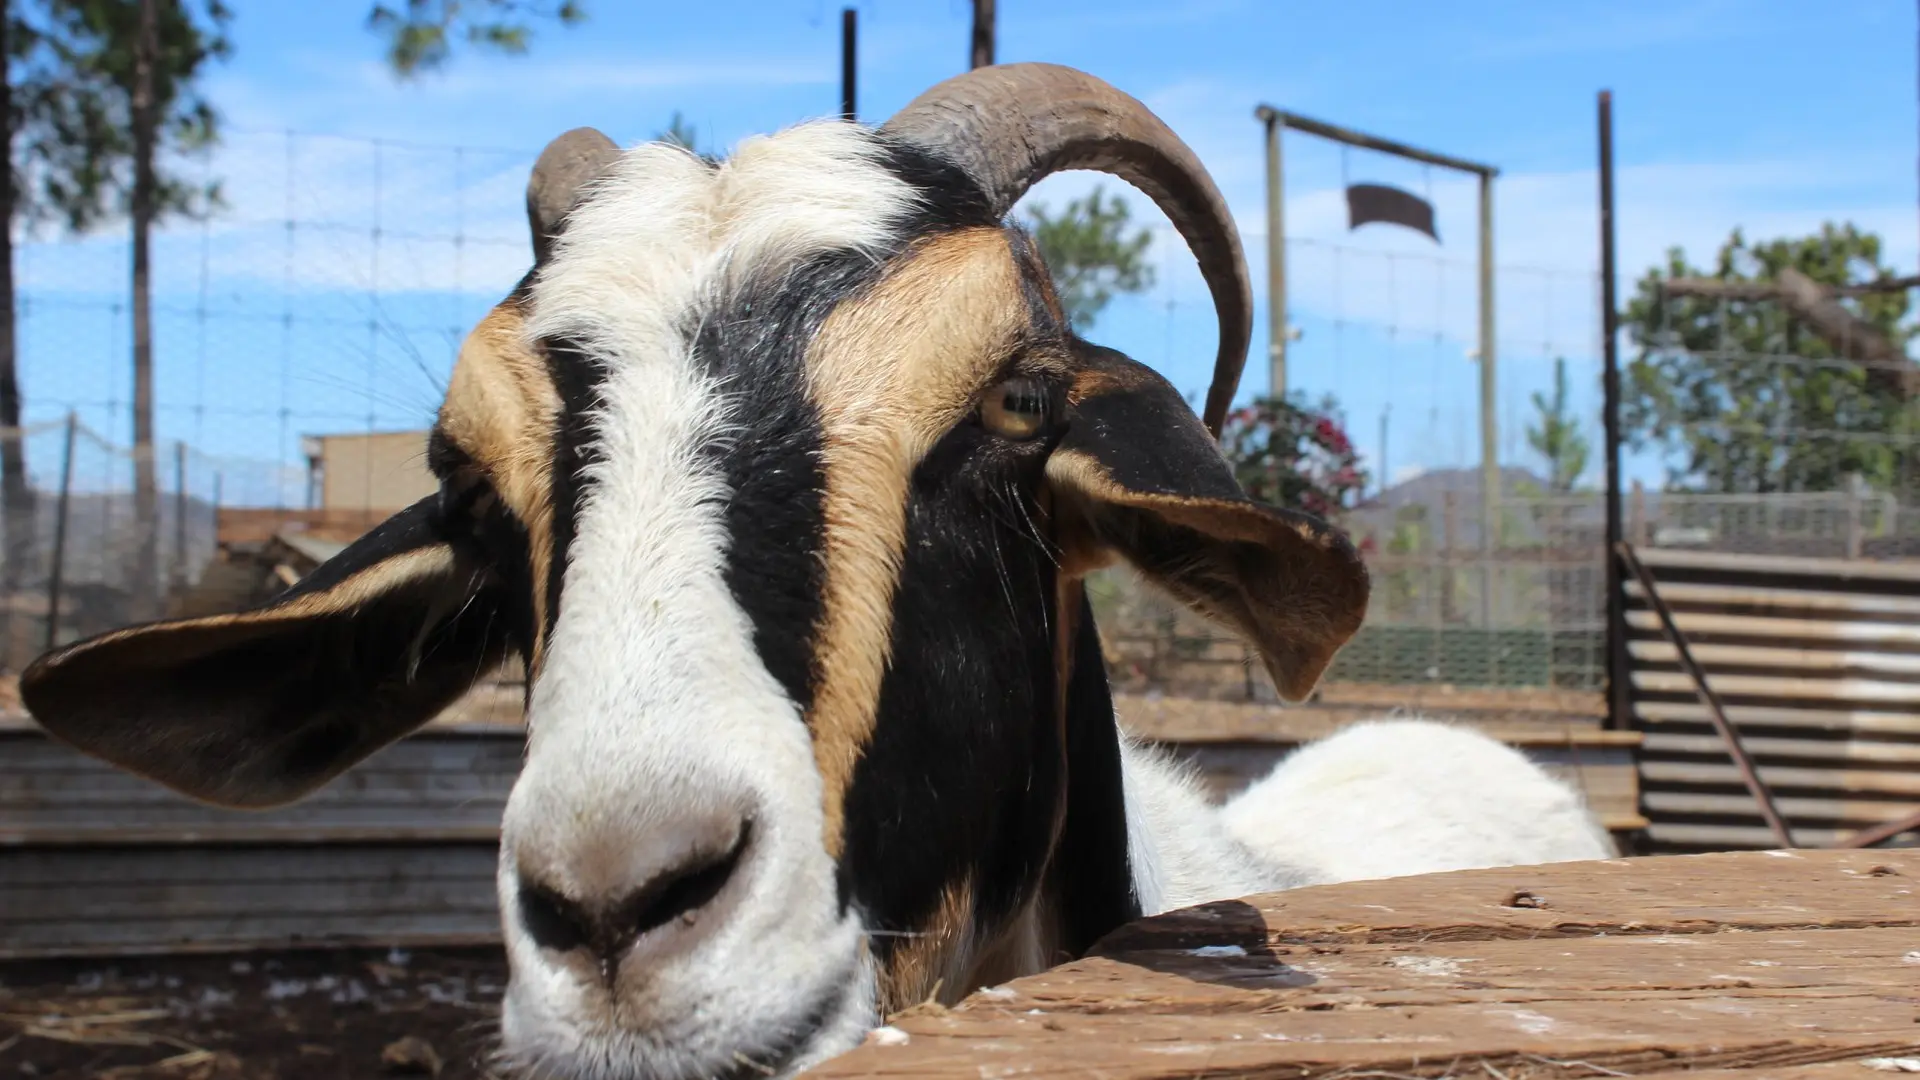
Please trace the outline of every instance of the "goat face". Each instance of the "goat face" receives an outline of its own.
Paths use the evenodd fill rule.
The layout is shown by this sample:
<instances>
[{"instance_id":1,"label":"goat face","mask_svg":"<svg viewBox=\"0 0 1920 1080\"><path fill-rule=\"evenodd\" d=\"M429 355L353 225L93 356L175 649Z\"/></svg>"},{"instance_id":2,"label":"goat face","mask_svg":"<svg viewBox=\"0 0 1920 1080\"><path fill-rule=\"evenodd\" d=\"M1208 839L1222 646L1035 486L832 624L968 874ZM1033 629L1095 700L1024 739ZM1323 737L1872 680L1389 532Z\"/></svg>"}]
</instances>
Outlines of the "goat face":
<instances>
[{"instance_id":1,"label":"goat face","mask_svg":"<svg viewBox=\"0 0 1920 1080\"><path fill-rule=\"evenodd\" d=\"M528 192L537 266L465 343L428 448L441 493L401 513L274 602L250 612L121 630L50 654L24 680L28 706L56 736L201 799L248 807L294 800L430 717L510 652L528 665L528 756L503 818L499 891L512 977L502 1023L505 1055L538 1075L663 1077L784 1072L847 1047L886 1010L1053 963L1136 913L1114 722L1079 575L1118 557L1259 643L1284 694L1300 698L1361 619L1367 580L1350 547L1315 521L1246 502L1203 426L1163 378L1071 334L1031 241L999 221L1024 188L1050 169L1101 166L1153 192L1199 256L1221 310L1221 357L1207 411L1214 427L1232 394L1250 327L1244 265L1225 207L1191 154L1135 101L1076 71L1023 64L971 73L930 92L879 132L828 122L749 142L721 166L657 145L616 155L601 137L570 132L544 155Z\"/></svg>"}]
</instances>

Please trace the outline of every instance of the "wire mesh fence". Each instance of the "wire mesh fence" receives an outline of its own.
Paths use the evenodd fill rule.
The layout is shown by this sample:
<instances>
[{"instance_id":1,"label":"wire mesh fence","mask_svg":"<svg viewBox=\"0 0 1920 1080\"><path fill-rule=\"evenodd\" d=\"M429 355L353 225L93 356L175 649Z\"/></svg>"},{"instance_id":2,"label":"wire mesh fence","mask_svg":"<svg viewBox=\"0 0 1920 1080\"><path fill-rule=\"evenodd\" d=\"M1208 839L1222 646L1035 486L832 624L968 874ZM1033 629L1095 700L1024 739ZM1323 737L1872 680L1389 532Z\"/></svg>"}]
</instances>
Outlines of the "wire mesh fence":
<instances>
[{"instance_id":1,"label":"wire mesh fence","mask_svg":"<svg viewBox=\"0 0 1920 1080\"><path fill-rule=\"evenodd\" d=\"M46 647L143 619L180 612L215 562L221 510L227 499L254 500L287 484L284 466L258 460L209 457L177 442L163 445L156 455L156 514L144 524L137 513L135 453L72 417L0 433L0 440L18 439L28 465L24 496L0 500L0 534L5 537L4 561L0 561L0 592L4 593L6 617L0 628L0 651L8 670L17 671ZM150 568L151 580L142 581L142 566Z\"/></svg>"},{"instance_id":2,"label":"wire mesh fence","mask_svg":"<svg viewBox=\"0 0 1920 1080\"><path fill-rule=\"evenodd\" d=\"M19 246L19 350L25 405L26 496L4 509L12 522L0 583L9 614L4 663L14 671L49 638L66 639L140 616L252 598L420 493L422 440L464 332L524 273L528 255L521 195L532 151L442 146L235 129L217 161L227 205L205 221L167 223L155 242L156 522L136 522L128 398L130 322L123 237L35 238ZM1367 625L1333 668L1334 681L1598 690L1604 680L1602 496L1588 490L1599 462L1597 280L1589 270L1500 265L1496 429L1502 480L1492 536L1482 536L1474 262L1367 236L1288 238L1294 302L1289 364L1295 388L1333 399L1370 477L1362 499L1341 516L1368 560L1376 586ZM1666 303L1641 341L1648 371L1689 363L1686 386L1719 407L1647 435L1648 449L1675 464L1664 490L1638 485L1628 499L1628 538L1643 545L1873 558L1912 557L1920 548L1911 442L1920 432L1899 382L1872 377L1891 362L1842 332L1836 343L1808 334L1774 294L1742 293ZM1270 698L1271 685L1244 647L1116 572L1095 583L1115 676L1123 685L1219 697ZM1197 396L1213 350L1213 308L1175 233L1155 226L1159 281L1147 294L1117 296L1091 334L1174 376ZM1532 439L1558 361L1573 392L1563 408L1584 433L1591 468L1559 476ZM61 484L69 490L60 612L48 605ZM298 533L313 541L303 554L273 547ZM1715 455L1716 437L1741 451Z\"/></svg>"}]
</instances>

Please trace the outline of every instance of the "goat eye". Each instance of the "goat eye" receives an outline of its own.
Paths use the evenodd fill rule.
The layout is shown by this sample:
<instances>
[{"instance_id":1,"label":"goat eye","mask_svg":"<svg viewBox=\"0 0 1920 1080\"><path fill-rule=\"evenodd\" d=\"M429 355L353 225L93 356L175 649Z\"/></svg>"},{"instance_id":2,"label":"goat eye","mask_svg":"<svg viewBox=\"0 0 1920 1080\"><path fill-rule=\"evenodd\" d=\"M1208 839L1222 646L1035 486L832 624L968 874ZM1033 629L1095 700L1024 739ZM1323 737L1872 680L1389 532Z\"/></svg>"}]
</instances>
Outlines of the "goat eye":
<instances>
[{"instance_id":1,"label":"goat eye","mask_svg":"<svg viewBox=\"0 0 1920 1080\"><path fill-rule=\"evenodd\" d=\"M1048 419L1049 399L1047 389L1038 379L1017 375L994 386L982 401L980 413L983 426L1002 437L1015 440L1028 440L1041 433Z\"/></svg>"}]
</instances>

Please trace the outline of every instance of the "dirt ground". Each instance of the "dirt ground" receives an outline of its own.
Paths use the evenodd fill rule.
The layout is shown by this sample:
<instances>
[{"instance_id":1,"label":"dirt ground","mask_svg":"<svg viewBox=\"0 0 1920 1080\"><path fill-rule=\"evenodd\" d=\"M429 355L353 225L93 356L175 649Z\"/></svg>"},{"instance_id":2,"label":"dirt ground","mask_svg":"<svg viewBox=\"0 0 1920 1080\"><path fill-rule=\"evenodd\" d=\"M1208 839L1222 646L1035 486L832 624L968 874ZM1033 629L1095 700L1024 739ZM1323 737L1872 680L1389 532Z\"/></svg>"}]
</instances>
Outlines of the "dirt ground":
<instances>
[{"instance_id":1,"label":"dirt ground","mask_svg":"<svg viewBox=\"0 0 1920 1080\"><path fill-rule=\"evenodd\" d=\"M489 1077L486 1056L494 1038L500 996L506 981L505 959L496 947L428 950L307 950L264 953L0 962L0 1078L56 1078L79 1080L337 1080L341 1078L418 1076L465 1080Z\"/></svg>"}]
</instances>

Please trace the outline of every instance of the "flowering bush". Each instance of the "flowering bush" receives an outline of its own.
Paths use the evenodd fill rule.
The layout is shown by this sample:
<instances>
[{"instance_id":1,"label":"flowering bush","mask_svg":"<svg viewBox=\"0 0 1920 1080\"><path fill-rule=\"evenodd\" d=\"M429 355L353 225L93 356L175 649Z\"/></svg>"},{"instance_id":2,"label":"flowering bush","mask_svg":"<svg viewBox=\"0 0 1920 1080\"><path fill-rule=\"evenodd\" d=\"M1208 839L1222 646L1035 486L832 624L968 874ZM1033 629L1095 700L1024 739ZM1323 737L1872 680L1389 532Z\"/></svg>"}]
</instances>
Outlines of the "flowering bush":
<instances>
[{"instance_id":1,"label":"flowering bush","mask_svg":"<svg viewBox=\"0 0 1920 1080\"><path fill-rule=\"evenodd\" d=\"M1252 498L1276 506L1328 517L1349 504L1351 497L1363 489L1368 479L1358 464L1358 456L1339 420L1336 403L1331 397L1323 398L1318 408L1308 407L1302 401L1262 398L1229 414L1223 433L1223 450L1242 486Z\"/></svg>"}]
</instances>

